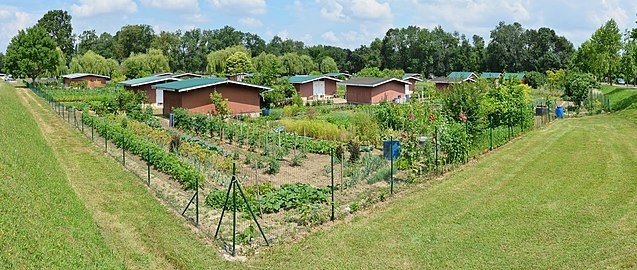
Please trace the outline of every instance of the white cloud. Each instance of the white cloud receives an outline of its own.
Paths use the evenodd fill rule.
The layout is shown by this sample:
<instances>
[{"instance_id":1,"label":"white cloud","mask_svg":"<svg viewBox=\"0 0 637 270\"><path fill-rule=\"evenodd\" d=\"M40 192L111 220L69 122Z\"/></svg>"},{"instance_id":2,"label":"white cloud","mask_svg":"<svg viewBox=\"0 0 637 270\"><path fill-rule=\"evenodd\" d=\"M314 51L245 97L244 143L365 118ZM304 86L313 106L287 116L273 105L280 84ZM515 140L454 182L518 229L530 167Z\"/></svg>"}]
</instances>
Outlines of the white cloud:
<instances>
[{"instance_id":1,"label":"white cloud","mask_svg":"<svg viewBox=\"0 0 637 270\"><path fill-rule=\"evenodd\" d=\"M322 17L330 20L339 21L344 21L349 18L343 13L343 5L337 1L335 0L327 0L323 7L321 8L320 12Z\"/></svg>"},{"instance_id":2,"label":"white cloud","mask_svg":"<svg viewBox=\"0 0 637 270\"><path fill-rule=\"evenodd\" d=\"M198 0L141 0L142 4L149 7L174 11L199 11L199 5Z\"/></svg>"},{"instance_id":3,"label":"white cloud","mask_svg":"<svg viewBox=\"0 0 637 270\"><path fill-rule=\"evenodd\" d=\"M323 33L321 36L323 39L324 40L333 44L340 43L340 41L332 31L330 31Z\"/></svg>"},{"instance_id":4,"label":"white cloud","mask_svg":"<svg viewBox=\"0 0 637 270\"><path fill-rule=\"evenodd\" d=\"M266 4L265 0L208 0L213 7L224 10L230 13L239 14L250 14L254 15L266 13Z\"/></svg>"},{"instance_id":5,"label":"white cloud","mask_svg":"<svg viewBox=\"0 0 637 270\"><path fill-rule=\"evenodd\" d=\"M129 14L137 12L137 7L136 3L132 0L79 0L78 4L73 4L70 8L72 15L79 17L86 17L94 15L106 14L115 13L122 13Z\"/></svg>"},{"instance_id":6,"label":"white cloud","mask_svg":"<svg viewBox=\"0 0 637 270\"><path fill-rule=\"evenodd\" d=\"M392 13L390 5L386 2L380 3L376 0L352 0L350 6L352 17L365 20L386 20L392 18Z\"/></svg>"},{"instance_id":7,"label":"white cloud","mask_svg":"<svg viewBox=\"0 0 637 270\"><path fill-rule=\"evenodd\" d=\"M36 21L35 16L14 7L4 6L0 6L0 51L4 51L8 45L12 37L14 37L18 32L20 30L24 29L33 25Z\"/></svg>"},{"instance_id":8,"label":"white cloud","mask_svg":"<svg viewBox=\"0 0 637 270\"><path fill-rule=\"evenodd\" d=\"M259 20L252 17L244 17L240 19L239 18L239 22L244 25L246 26L253 27L259 27L263 26L263 23Z\"/></svg>"},{"instance_id":9,"label":"white cloud","mask_svg":"<svg viewBox=\"0 0 637 270\"><path fill-rule=\"evenodd\" d=\"M278 36L282 39L284 40L289 39L290 34L289 33L287 30L283 30L279 32L275 35Z\"/></svg>"}]
</instances>

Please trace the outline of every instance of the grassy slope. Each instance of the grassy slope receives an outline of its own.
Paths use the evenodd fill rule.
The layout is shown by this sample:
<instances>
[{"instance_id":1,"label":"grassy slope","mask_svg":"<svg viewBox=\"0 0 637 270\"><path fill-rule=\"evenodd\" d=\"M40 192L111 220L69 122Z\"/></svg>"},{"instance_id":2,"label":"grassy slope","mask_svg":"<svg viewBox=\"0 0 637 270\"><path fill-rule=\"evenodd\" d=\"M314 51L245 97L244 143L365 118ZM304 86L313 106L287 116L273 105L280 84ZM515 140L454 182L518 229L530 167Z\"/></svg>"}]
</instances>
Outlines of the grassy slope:
<instances>
[{"instance_id":1,"label":"grassy slope","mask_svg":"<svg viewBox=\"0 0 637 270\"><path fill-rule=\"evenodd\" d=\"M251 263L256 266L274 266L286 269L311 268L344 269L385 268L512 268L596 268L637 267L637 141L633 135L637 133L636 112L571 119L556 122L549 128L536 131L486 157L478 163L455 172L449 177L397 200L383 210L367 213L348 224L340 224L331 229L321 231L298 243L276 247Z\"/></svg>"},{"instance_id":2,"label":"grassy slope","mask_svg":"<svg viewBox=\"0 0 637 270\"><path fill-rule=\"evenodd\" d=\"M56 160L53 150L47 144L31 114L21 105L18 97L12 87L5 83L0 83L0 99L3 103L0 107L0 148L2 152L0 156L0 269L25 268L93 268L98 267L117 268L122 266L121 262L109 248L103 236L91 217L90 213L68 184L64 171Z\"/></svg>"},{"instance_id":3,"label":"grassy slope","mask_svg":"<svg viewBox=\"0 0 637 270\"><path fill-rule=\"evenodd\" d=\"M58 160L67 175L70 184L91 213L93 221L101 230L105 240L111 248L124 263L127 268L148 269L197 269L226 268L236 266L222 261L214 246L208 246L192 232L191 228L185 225L184 220L158 203L148 191L139 179L121 167L119 163L109 158L105 158L104 154L93 146L89 140L70 128L43 102L28 91L23 90L20 94L29 108L34 114L55 154L55 158L49 157L45 160ZM91 219L85 215L84 219Z\"/></svg>"},{"instance_id":4,"label":"grassy slope","mask_svg":"<svg viewBox=\"0 0 637 270\"><path fill-rule=\"evenodd\" d=\"M603 85L600 90L605 94L609 96L612 111L617 111L626 109L631 108L637 108L637 88L621 87L615 86Z\"/></svg>"}]
</instances>

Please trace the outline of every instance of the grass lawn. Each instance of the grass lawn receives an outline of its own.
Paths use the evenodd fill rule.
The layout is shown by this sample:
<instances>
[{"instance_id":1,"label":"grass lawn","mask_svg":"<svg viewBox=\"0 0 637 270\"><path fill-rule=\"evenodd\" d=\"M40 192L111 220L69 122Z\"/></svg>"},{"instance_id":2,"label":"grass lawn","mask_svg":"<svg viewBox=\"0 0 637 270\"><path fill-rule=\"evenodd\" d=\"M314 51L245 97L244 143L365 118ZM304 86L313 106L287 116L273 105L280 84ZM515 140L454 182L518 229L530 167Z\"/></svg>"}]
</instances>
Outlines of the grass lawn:
<instances>
[{"instance_id":1,"label":"grass lawn","mask_svg":"<svg viewBox=\"0 0 637 270\"><path fill-rule=\"evenodd\" d=\"M91 213L69 185L64 170L56 158L53 150L47 143L33 117L22 105L13 87L6 83L0 83L0 98L3 102L0 111L2 118L0 122L0 183L0 269L29 268L43 269L58 268L74 269L83 268L123 268L123 263L110 248L92 218Z\"/></svg>"},{"instance_id":2,"label":"grass lawn","mask_svg":"<svg viewBox=\"0 0 637 270\"><path fill-rule=\"evenodd\" d=\"M2 237L2 248L18 248L22 252L15 259L9 258L14 265L21 266L33 263L60 263L63 267L65 261L78 262L62 268L90 268L69 266L97 265L101 268L112 268L120 266L137 269L189 269L232 268L238 266L222 260L216 246L208 243L177 214L169 210L155 199L139 179L93 145L90 140L71 128L50 109L47 104L28 90L15 90L11 87L2 87L3 110L12 109L2 114L9 122L2 121L3 128L1 144L11 152L25 151L25 154L12 155L11 167L1 170L15 175L8 185L2 184L2 193L13 193L8 197L2 194L2 205L12 206L4 209L17 212L8 216L4 214L0 217L5 224L5 219L12 220L28 209L35 208L44 214L22 216L23 221L10 227L18 227L16 239L31 239L31 245L23 247L11 238ZM4 232L6 224L1 225L2 234L16 235L13 231ZM53 234L46 237L37 236L41 230ZM35 185L22 187L18 183L24 182ZM58 244L66 248L56 252ZM35 198L48 198L44 201L32 200ZM39 132L38 125L46 139ZM30 171L34 175L24 175ZM50 245L39 244L44 241ZM21 205L23 201L30 204Z\"/></svg>"},{"instance_id":3,"label":"grass lawn","mask_svg":"<svg viewBox=\"0 0 637 270\"><path fill-rule=\"evenodd\" d=\"M275 247L250 263L256 267L273 267L285 269L376 269L399 268L409 269L446 268L476 269L565 268L570 269L593 268L637 268L637 137L636 112L621 114L609 114L556 121L548 128L537 130L511 144L488 155L478 162L453 173L448 177L397 199L382 209L360 214L353 221L322 230L297 243Z\"/></svg>"},{"instance_id":4,"label":"grass lawn","mask_svg":"<svg viewBox=\"0 0 637 270\"><path fill-rule=\"evenodd\" d=\"M635 104L637 104L637 88L631 88L618 86L602 85L600 90L605 94L609 96L612 111L617 111L629 108L637 108Z\"/></svg>"}]
</instances>

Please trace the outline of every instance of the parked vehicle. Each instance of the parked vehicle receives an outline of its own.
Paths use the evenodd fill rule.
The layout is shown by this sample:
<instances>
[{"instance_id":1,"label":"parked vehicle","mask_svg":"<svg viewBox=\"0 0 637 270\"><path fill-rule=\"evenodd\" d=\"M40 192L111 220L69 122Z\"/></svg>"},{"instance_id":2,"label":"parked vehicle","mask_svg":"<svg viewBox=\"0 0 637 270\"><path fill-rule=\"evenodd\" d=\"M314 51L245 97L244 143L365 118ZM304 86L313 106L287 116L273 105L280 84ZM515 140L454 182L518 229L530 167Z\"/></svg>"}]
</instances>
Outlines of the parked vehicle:
<instances>
[{"instance_id":1,"label":"parked vehicle","mask_svg":"<svg viewBox=\"0 0 637 270\"><path fill-rule=\"evenodd\" d=\"M617 78L616 80L616 84L625 85L625 82L623 78Z\"/></svg>"}]
</instances>

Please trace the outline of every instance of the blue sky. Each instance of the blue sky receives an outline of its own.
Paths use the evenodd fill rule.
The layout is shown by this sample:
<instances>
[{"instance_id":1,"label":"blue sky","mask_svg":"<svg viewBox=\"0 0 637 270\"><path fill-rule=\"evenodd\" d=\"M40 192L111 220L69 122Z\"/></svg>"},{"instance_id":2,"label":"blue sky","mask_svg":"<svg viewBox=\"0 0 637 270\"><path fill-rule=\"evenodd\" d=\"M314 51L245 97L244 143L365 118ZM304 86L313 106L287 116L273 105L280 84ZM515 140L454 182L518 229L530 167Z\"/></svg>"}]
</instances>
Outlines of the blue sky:
<instances>
[{"instance_id":1,"label":"blue sky","mask_svg":"<svg viewBox=\"0 0 637 270\"><path fill-rule=\"evenodd\" d=\"M616 20L621 30L636 27L637 1L633 0L476 0L299 0L292 1L246 0L28 0L3 0L0 4L0 51L4 52L11 38L20 29L32 26L49 9L66 9L73 17L74 32L78 34L87 29L94 29L99 33L106 31L113 34L124 24L149 24L157 31L199 28L214 29L229 25L241 30L258 34L268 42L274 35L302 41L309 45L318 44L334 45L353 49L363 44L367 45L376 37L382 37L388 28L414 25L430 28L440 25L447 31L457 31L468 36L479 34L489 41L489 33L499 21L519 22L526 28L537 28L545 26L555 29L558 34L565 36L577 46L590 37L593 31L611 18Z\"/></svg>"}]
</instances>

